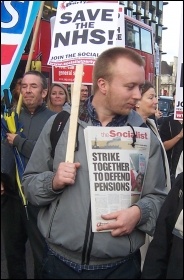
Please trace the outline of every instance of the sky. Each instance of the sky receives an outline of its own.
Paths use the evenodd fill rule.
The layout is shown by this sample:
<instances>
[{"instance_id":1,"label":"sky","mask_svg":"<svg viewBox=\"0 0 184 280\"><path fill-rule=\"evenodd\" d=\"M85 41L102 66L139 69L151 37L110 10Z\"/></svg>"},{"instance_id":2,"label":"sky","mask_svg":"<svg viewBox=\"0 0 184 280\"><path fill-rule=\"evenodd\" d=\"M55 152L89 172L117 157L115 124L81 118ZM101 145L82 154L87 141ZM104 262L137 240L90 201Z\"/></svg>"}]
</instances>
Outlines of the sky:
<instances>
[{"instance_id":1,"label":"sky","mask_svg":"<svg viewBox=\"0 0 184 280\"><path fill-rule=\"evenodd\" d=\"M168 54L162 55L162 61L167 61L168 65L169 63L174 61L174 56L178 57L179 45L180 28L180 24L182 5L182 1L168 1L167 0L168 4L163 6L163 25L169 29L163 30L162 31L162 51L167 53Z\"/></svg>"}]
</instances>

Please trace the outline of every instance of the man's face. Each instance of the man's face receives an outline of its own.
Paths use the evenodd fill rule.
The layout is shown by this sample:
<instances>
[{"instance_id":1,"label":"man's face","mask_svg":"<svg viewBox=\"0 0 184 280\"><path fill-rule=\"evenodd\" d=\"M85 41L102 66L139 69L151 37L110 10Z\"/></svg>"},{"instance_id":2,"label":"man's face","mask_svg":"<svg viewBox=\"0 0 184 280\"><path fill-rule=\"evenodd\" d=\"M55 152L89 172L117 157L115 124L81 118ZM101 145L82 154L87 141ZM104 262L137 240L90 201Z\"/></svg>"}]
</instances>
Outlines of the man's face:
<instances>
[{"instance_id":1,"label":"man's face","mask_svg":"<svg viewBox=\"0 0 184 280\"><path fill-rule=\"evenodd\" d=\"M38 106L39 105L41 105L43 101L43 99L46 95L47 94L47 90L45 89L43 89L42 81L40 77L33 74L27 74L22 80L21 88L21 92L23 97L23 102L30 111L34 111Z\"/></svg>"},{"instance_id":2,"label":"man's face","mask_svg":"<svg viewBox=\"0 0 184 280\"><path fill-rule=\"evenodd\" d=\"M105 95L104 106L108 114L113 114L128 115L133 108L134 108L137 101L141 99L141 95L142 87L145 81L145 72L143 67L136 64L126 58L119 58L116 63L111 66L112 80L110 81L105 81L105 88L103 88L103 94ZM102 83L103 85L103 78Z\"/></svg>"},{"instance_id":3,"label":"man's face","mask_svg":"<svg viewBox=\"0 0 184 280\"><path fill-rule=\"evenodd\" d=\"M80 100L83 101L85 101L88 97L88 87L86 85L82 85L81 88Z\"/></svg>"}]
</instances>

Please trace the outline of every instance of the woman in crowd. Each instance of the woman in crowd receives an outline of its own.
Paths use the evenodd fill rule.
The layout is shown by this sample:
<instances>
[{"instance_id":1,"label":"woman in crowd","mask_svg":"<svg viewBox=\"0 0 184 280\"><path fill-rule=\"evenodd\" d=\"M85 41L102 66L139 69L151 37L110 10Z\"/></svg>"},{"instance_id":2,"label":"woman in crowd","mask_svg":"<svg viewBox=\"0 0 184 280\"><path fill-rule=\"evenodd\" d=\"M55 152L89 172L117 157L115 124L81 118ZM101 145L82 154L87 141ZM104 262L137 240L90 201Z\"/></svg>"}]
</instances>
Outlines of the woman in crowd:
<instances>
[{"instance_id":1,"label":"woman in crowd","mask_svg":"<svg viewBox=\"0 0 184 280\"><path fill-rule=\"evenodd\" d=\"M157 106L158 102L155 91L154 87L149 81L145 81L145 83L142 89L142 93L141 98L137 103L135 109L140 116L141 116L145 123L145 126L147 126L153 131L156 136L160 141L160 145L161 143L163 153L162 154L162 158L164 162L166 178L167 178L167 185L170 189L170 177L169 166L165 149L161 140L158 130L157 125L154 119L153 119L149 117L154 116L157 111ZM141 249L142 261L142 265L143 265L145 257L151 238L147 234L145 244Z\"/></svg>"},{"instance_id":2,"label":"woman in crowd","mask_svg":"<svg viewBox=\"0 0 184 280\"><path fill-rule=\"evenodd\" d=\"M159 134L156 124L154 120L149 117L154 116L157 111L157 106L158 102L155 91L154 87L149 81L145 81L145 83L142 89L142 95L141 99L137 102L135 109L140 116L141 116L144 121L146 126L147 126L153 131L160 141L161 144L163 148L163 159L165 163L165 171L167 178L167 186L170 186L170 177L169 166L167 157L165 149Z\"/></svg>"},{"instance_id":3,"label":"woman in crowd","mask_svg":"<svg viewBox=\"0 0 184 280\"><path fill-rule=\"evenodd\" d=\"M157 100L155 91L154 87L149 81L145 81L145 83L142 89L142 97L140 101L139 100L137 104L135 109L140 116L141 114L141 116L146 123L147 119L157 114L157 108L158 100Z\"/></svg>"},{"instance_id":4,"label":"woman in crowd","mask_svg":"<svg viewBox=\"0 0 184 280\"><path fill-rule=\"evenodd\" d=\"M69 103L70 103L70 99L69 94L65 86L61 84L57 84L55 83L53 84L52 84L49 92L48 97L47 105L49 109L57 113L63 110L63 106L66 102Z\"/></svg>"}]
</instances>

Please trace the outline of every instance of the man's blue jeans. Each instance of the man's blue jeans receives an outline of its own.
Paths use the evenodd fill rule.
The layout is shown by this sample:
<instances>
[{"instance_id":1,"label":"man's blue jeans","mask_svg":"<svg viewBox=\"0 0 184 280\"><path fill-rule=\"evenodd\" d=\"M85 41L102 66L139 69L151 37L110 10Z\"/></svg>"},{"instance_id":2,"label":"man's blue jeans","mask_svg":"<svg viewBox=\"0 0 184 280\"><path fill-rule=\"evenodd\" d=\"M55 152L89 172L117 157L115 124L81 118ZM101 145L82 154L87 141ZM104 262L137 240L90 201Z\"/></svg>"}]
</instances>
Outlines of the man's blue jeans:
<instances>
[{"instance_id":1,"label":"man's blue jeans","mask_svg":"<svg viewBox=\"0 0 184 280\"><path fill-rule=\"evenodd\" d=\"M125 262L115 267L106 269L90 270L83 270L80 272L78 272L71 268L58 258L49 251L47 253L46 259L45 257L44 262L42 270L42 279L140 279L141 273L141 260L140 251L136 252L132 257Z\"/></svg>"}]
</instances>

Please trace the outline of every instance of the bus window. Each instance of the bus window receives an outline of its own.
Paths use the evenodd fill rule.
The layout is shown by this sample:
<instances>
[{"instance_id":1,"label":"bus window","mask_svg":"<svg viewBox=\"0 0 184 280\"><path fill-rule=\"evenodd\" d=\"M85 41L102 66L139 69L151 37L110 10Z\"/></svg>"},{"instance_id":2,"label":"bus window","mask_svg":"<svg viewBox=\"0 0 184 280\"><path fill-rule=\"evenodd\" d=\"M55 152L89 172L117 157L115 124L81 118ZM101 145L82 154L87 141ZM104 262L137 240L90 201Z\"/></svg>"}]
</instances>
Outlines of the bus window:
<instances>
[{"instance_id":1,"label":"bus window","mask_svg":"<svg viewBox=\"0 0 184 280\"><path fill-rule=\"evenodd\" d=\"M134 34L135 38L135 49L141 50L140 49L140 43L139 28L136 26L134 26L134 32L135 36Z\"/></svg>"},{"instance_id":2,"label":"bus window","mask_svg":"<svg viewBox=\"0 0 184 280\"><path fill-rule=\"evenodd\" d=\"M135 34L132 29L128 29L127 32L127 46L135 48Z\"/></svg>"},{"instance_id":3,"label":"bus window","mask_svg":"<svg viewBox=\"0 0 184 280\"><path fill-rule=\"evenodd\" d=\"M152 43L151 32L142 28L141 29L141 49L144 53L145 52L152 54L153 52L152 47Z\"/></svg>"},{"instance_id":4,"label":"bus window","mask_svg":"<svg viewBox=\"0 0 184 280\"><path fill-rule=\"evenodd\" d=\"M132 24L127 23L126 26L126 46L131 47L137 49L141 50L140 49L139 28L136 26Z\"/></svg>"}]
</instances>

